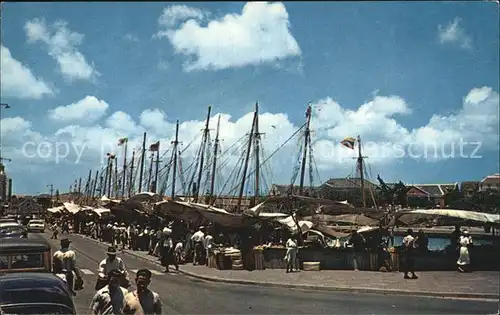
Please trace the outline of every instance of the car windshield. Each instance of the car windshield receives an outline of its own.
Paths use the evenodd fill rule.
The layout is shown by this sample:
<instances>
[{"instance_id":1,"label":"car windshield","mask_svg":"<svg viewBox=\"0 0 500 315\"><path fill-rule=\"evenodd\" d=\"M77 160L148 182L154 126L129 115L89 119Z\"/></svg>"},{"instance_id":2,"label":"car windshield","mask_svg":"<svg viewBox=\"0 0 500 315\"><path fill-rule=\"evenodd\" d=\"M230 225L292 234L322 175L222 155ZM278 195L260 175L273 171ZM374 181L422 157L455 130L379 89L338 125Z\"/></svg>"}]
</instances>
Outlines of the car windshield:
<instances>
[{"instance_id":1,"label":"car windshield","mask_svg":"<svg viewBox=\"0 0 500 315\"><path fill-rule=\"evenodd\" d=\"M7 269L8 267L8 257L7 255L3 255L1 256L0 257L0 269Z\"/></svg>"},{"instance_id":2,"label":"car windshield","mask_svg":"<svg viewBox=\"0 0 500 315\"><path fill-rule=\"evenodd\" d=\"M35 253L33 254L20 254L12 255L12 260L11 265L12 269L38 268L44 266L43 261L43 255L40 253Z\"/></svg>"}]
</instances>

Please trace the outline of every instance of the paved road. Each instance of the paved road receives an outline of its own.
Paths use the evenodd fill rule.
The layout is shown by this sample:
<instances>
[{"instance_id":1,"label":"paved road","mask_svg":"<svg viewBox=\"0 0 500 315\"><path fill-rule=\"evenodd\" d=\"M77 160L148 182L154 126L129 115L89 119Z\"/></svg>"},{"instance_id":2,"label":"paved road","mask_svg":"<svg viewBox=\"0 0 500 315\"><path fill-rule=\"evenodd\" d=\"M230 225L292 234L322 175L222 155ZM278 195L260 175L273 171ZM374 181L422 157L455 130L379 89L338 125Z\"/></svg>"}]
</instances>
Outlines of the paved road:
<instances>
[{"instance_id":1,"label":"paved road","mask_svg":"<svg viewBox=\"0 0 500 315\"><path fill-rule=\"evenodd\" d=\"M235 285L207 282L187 277L180 274L163 274L158 266L138 259L123 253L122 257L133 278L135 270L145 267L155 271L150 288L161 294L164 307L164 314L351 314L491 314L497 312L498 303L489 301L455 300L404 296L324 292L281 288L268 288L253 286ZM79 292L75 301L80 314L88 314L88 306L93 295L98 261L102 260L105 256L106 246L77 236L70 236L72 247L77 252L77 261L84 274L85 289ZM58 241L49 240L56 250ZM33 236L48 238L46 233Z\"/></svg>"}]
</instances>

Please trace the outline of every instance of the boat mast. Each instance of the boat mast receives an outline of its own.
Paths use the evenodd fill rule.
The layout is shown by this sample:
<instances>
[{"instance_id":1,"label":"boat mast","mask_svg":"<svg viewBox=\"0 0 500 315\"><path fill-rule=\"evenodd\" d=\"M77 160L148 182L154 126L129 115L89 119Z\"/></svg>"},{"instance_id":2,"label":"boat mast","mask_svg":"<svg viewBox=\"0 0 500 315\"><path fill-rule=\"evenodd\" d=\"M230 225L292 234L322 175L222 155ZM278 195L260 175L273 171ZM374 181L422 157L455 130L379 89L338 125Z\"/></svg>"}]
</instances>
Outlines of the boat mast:
<instances>
[{"instance_id":1,"label":"boat mast","mask_svg":"<svg viewBox=\"0 0 500 315\"><path fill-rule=\"evenodd\" d=\"M96 173L93 183L92 189L91 192L91 200L94 200L97 184L98 177L99 171L98 169L96 172Z\"/></svg>"},{"instance_id":2,"label":"boat mast","mask_svg":"<svg viewBox=\"0 0 500 315\"><path fill-rule=\"evenodd\" d=\"M125 192L127 172L127 153L128 137L124 144L124 150L123 169L122 184L121 195L122 199L125 199Z\"/></svg>"},{"instance_id":3,"label":"boat mast","mask_svg":"<svg viewBox=\"0 0 500 315\"><path fill-rule=\"evenodd\" d=\"M118 199L119 189L118 170L118 161L115 156L115 162L114 167L115 165L114 178L114 190L113 188L114 198L117 199Z\"/></svg>"},{"instance_id":4,"label":"boat mast","mask_svg":"<svg viewBox=\"0 0 500 315\"><path fill-rule=\"evenodd\" d=\"M357 138L358 146L358 160L357 158L358 169L360 172L360 177L361 185L360 183L362 195L363 208L366 208L365 190L364 187L364 171L363 162L362 149L360 136L358 134Z\"/></svg>"},{"instance_id":5,"label":"boat mast","mask_svg":"<svg viewBox=\"0 0 500 315\"><path fill-rule=\"evenodd\" d=\"M135 149L132 154L131 166L130 171L129 181L128 192L128 197L130 198L132 194L134 188L133 173L134 169L135 153Z\"/></svg>"},{"instance_id":6,"label":"boat mast","mask_svg":"<svg viewBox=\"0 0 500 315\"><path fill-rule=\"evenodd\" d=\"M176 175L177 169L178 148L179 140L178 142L179 124L179 120L176 121L176 126L175 139L176 140L172 141L174 153L173 151L173 175L172 184L171 197L173 201L175 194Z\"/></svg>"},{"instance_id":7,"label":"boat mast","mask_svg":"<svg viewBox=\"0 0 500 315\"><path fill-rule=\"evenodd\" d=\"M91 176L92 172L90 168L88 178L85 187L85 203L88 205L89 200L90 192L92 181L92 180Z\"/></svg>"},{"instance_id":8,"label":"boat mast","mask_svg":"<svg viewBox=\"0 0 500 315\"><path fill-rule=\"evenodd\" d=\"M158 185L159 166L160 161L159 158L159 141L158 143L158 149L156 152L155 173L153 191L155 193L157 193Z\"/></svg>"},{"instance_id":9,"label":"boat mast","mask_svg":"<svg viewBox=\"0 0 500 315\"><path fill-rule=\"evenodd\" d=\"M142 191L143 187L143 182L144 165L145 161L146 145L146 132L144 132L143 139L142 149L140 169L139 182L139 193Z\"/></svg>"},{"instance_id":10,"label":"boat mast","mask_svg":"<svg viewBox=\"0 0 500 315\"><path fill-rule=\"evenodd\" d=\"M243 171L243 175L238 198L236 210L238 212L240 212L242 199L244 192L246 180L246 174L247 174L250 155L250 152L252 144L255 127L256 118L258 111L257 113L258 108L257 107L254 113L250 135L247 148L246 154Z\"/></svg>"},{"instance_id":11,"label":"boat mast","mask_svg":"<svg viewBox=\"0 0 500 315\"><path fill-rule=\"evenodd\" d=\"M212 205L214 200L212 200L213 198L215 183L216 172L217 164L218 151L219 147L219 141L220 119L220 115L219 113L217 125L216 136L214 146L214 156L212 165L211 184L210 189L209 200L208 204Z\"/></svg>"},{"instance_id":12,"label":"boat mast","mask_svg":"<svg viewBox=\"0 0 500 315\"><path fill-rule=\"evenodd\" d=\"M154 159L154 150L151 154L150 158L149 169L148 178L147 187L147 191L151 192L152 190L151 182L152 178L152 174Z\"/></svg>"},{"instance_id":13,"label":"boat mast","mask_svg":"<svg viewBox=\"0 0 500 315\"><path fill-rule=\"evenodd\" d=\"M100 195L99 199L103 196L104 186L103 188L103 183L104 179L102 175L100 176L99 191L99 195Z\"/></svg>"},{"instance_id":14,"label":"boat mast","mask_svg":"<svg viewBox=\"0 0 500 315\"><path fill-rule=\"evenodd\" d=\"M305 173L309 143L310 139L310 121L311 119L312 107L310 103L309 104L306 111L306 127L304 137L304 143L302 159L301 164L300 178L299 191L299 195L303 194L304 185ZM291 193L293 194L293 185Z\"/></svg>"},{"instance_id":15,"label":"boat mast","mask_svg":"<svg viewBox=\"0 0 500 315\"><path fill-rule=\"evenodd\" d=\"M211 106L208 107L208 112L204 131L202 141L200 160L199 171L198 173L196 189L194 197L194 202L197 202L199 197L200 188L203 171L205 154L206 145L208 140L209 132L209 123L211 112Z\"/></svg>"},{"instance_id":16,"label":"boat mast","mask_svg":"<svg viewBox=\"0 0 500 315\"><path fill-rule=\"evenodd\" d=\"M260 147L261 133L259 133L259 125L258 114L259 106L257 101L255 106L256 110L255 119L255 123L253 139L254 141L254 150L255 172L255 188L253 204L255 205L258 203L260 195Z\"/></svg>"}]
</instances>

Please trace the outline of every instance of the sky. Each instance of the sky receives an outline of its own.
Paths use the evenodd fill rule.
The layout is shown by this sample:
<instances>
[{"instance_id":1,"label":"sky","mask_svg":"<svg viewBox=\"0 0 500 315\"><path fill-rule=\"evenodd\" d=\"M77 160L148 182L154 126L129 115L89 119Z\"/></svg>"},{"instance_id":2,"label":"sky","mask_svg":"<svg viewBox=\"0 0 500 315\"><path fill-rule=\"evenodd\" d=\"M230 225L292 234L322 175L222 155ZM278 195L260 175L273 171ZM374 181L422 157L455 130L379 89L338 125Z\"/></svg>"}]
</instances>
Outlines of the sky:
<instances>
[{"instance_id":1,"label":"sky","mask_svg":"<svg viewBox=\"0 0 500 315\"><path fill-rule=\"evenodd\" d=\"M147 131L147 146L160 140L160 153L171 149L178 119L183 178L190 178L189 168L200 146L208 105L212 106L210 122L210 144L214 143L217 121L220 117L221 157L217 174L217 189L222 190L236 170L245 147L240 139L250 132L255 104L259 103L259 130L262 134L263 186L291 183L297 172L301 133L287 141L304 123L308 103L312 104L312 185L318 185L330 178L355 177L355 156L359 153L339 144L344 138L360 136L368 176L375 182L378 174L387 182L402 181L406 183L451 183L482 178L499 171L499 6L493 2L280 2L149 3L145 2L17 3L2 3L1 72L1 102L11 107L1 109L2 155L8 176L13 178L14 194L47 192L49 183L63 192L79 177L85 177L106 164L106 153L116 153L121 164L125 149L117 146L117 139L128 137L128 161L142 142L143 133ZM170 150L162 158L163 164L169 162Z\"/></svg>"}]
</instances>

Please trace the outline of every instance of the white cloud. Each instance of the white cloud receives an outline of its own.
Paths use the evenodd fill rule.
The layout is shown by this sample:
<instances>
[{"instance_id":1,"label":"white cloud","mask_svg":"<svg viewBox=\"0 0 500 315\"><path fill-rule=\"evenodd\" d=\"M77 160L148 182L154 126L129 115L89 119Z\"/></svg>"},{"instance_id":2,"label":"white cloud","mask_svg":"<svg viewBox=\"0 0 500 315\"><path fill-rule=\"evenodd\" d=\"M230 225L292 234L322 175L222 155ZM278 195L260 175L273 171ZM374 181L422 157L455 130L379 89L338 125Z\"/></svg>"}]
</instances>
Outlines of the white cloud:
<instances>
[{"instance_id":1,"label":"white cloud","mask_svg":"<svg viewBox=\"0 0 500 315\"><path fill-rule=\"evenodd\" d=\"M216 70L272 62L290 57L301 56L301 50L297 42L291 33L288 13L283 3L253 2L248 2L244 7L241 14L228 14L222 18L210 21L206 27L199 25L200 15L192 14L191 18L177 28L171 28L167 22L172 20L164 17L165 13L160 20L161 31L156 36L168 38L177 53L187 56L193 60L185 65L186 71L211 69ZM188 14L184 14L183 18L189 18Z\"/></svg>"},{"instance_id":2,"label":"white cloud","mask_svg":"<svg viewBox=\"0 0 500 315\"><path fill-rule=\"evenodd\" d=\"M472 40L470 36L466 34L465 30L460 24L461 20L457 16L453 21L449 22L446 26L438 25L438 37L441 44L451 43L455 43L459 44L461 48L468 49L472 48Z\"/></svg>"},{"instance_id":3,"label":"white cloud","mask_svg":"<svg viewBox=\"0 0 500 315\"><path fill-rule=\"evenodd\" d=\"M136 35L128 33L123 36L124 39L132 42L139 42L139 38Z\"/></svg>"},{"instance_id":4,"label":"white cloud","mask_svg":"<svg viewBox=\"0 0 500 315\"><path fill-rule=\"evenodd\" d=\"M363 142L363 154L369 157L367 161L372 167L382 169L389 167L396 161L404 161L412 158L427 161L438 161L448 158L468 158L477 145L471 142L481 142L479 154L498 151L499 93L488 87L474 88L464 98L463 103L455 113L447 115L436 114L418 128L407 128L397 120L402 114L411 117L412 112L405 100L397 96L375 96L369 101L353 109L346 109L330 97L314 102L312 124L314 145L313 149L316 163L324 176L345 176L353 170L357 152L341 146L339 141L348 136L361 135ZM147 132L147 146L160 139L162 152L170 147L175 134L175 123L160 109L146 109L136 118L120 111L110 115L103 126L70 125L60 129L53 135L47 136L52 142L65 141L85 147L84 155L94 169L99 162L103 163L106 152L116 152L121 157L123 150L116 145L119 138L127 136L129 140L129 153L142 145L143 132ZM262 146L267 157L280 146L298 129L302 122L293 123L286 114L262 112L259 117L260 132L264 133ZM273 177L266 173L267 182L289 183L293 170L297 166L300 146L299 138L295 137L277 152L267 164L272 171ZM222 112L220 133L222 152L249 132L252 119L252 112L236 118ZM200 113L200 119L182 122L179 129L179 140L183 142L180 149L190 148L182 154L185 159L184 170L188 167L196 153L201 139L200 135L205 123ZM241 142L233 151L221 157L220 162L227 161L227 166L220 172L225 176L233 170L245 149ZM17 118L7 122L1 121L11 130L5 137L14 139L17 135L15 128L30 130L30 125ZM210 128L215 130L218 114L211 116ZM469 143L462 148L464 156L460 156L460 148L465 142ZM451 148L455 149L454 156L444 156L451 154ZM212 141L216 134L212 131ZM169 157L164 157L165 164Z\"/></svg>"},{"instance_id":5,"label":"white cloud","mask_svg":"<svg viewBox=\"0 0 500 315\"><path fill-rule=\"evenodd\" d=\"M58 62L59 70L68 80L80 80L91 81L100 75L93 64L89 64L83 54L77 48L83 41L84 35L73 31L67 28L67 23L62 21L55 22L51 27L47 26L44 20L40 19L34 19L25 23L24 27L29 43L41 42L47 45L50 56Z\"/></svg>"},{"instance_id":6,"label":"white cloud","mask_svg":"<svg viewBox=\"0 0 500 315\"><path fill-rule=\"evenodd\" d=\"M208 15L208 12L195 8L184 5L173 5L163 9L163 13L160 17L158 21L159 25L164 27L169 28L176 26L179 22L183 22L189 19L201 20ZM157 34L162 37L162 30Z\"/></svg>"},{"instance_id":7,"label":"white cloud","mask_svg":"<svg viewBox=\"0 0 500 315\"><path fill-rule=\"evenodd\" d=\"M21 117L16 116L18 117L11 117L3 118L1 121L1 128L2 134L15 133L19 132L23 132L29 129L32 125L32 123L28 121Z\"/></svg>"},{"instance_id":8,"label":"white cloud","mask_svg":"<svg viewBox=\"0 0 500 315\"><path fill-rule=\"evenodd\" d=\"M40 78L36 78L29 68L18 60L14 59L9 49L1 45L0 48L0 74L1 78L0 83L2 96L7 97L13 97L23 99L40 99L48 95L53 95L54 91Z\"/></svg>"},{"instance_id":9,"label":"white cloud","mask_svg":"<svg viewBox=\"0 0 500 315\"><path fill-rule=\"evenodd\" d=\"M59 121L66 122L77 120L84 120L90 123L95 121L102 117L106 112L109 106L104 100L100 100L93 96L87 96L77 102L64 106L60 106L56 108L49 111L49 117L53 120Z\"/></svg>"}]
</instances>

